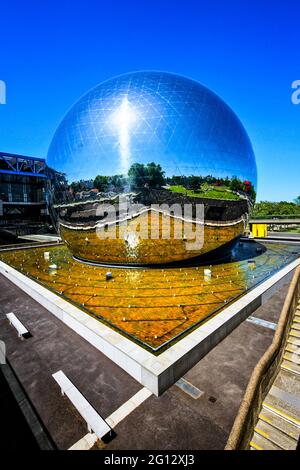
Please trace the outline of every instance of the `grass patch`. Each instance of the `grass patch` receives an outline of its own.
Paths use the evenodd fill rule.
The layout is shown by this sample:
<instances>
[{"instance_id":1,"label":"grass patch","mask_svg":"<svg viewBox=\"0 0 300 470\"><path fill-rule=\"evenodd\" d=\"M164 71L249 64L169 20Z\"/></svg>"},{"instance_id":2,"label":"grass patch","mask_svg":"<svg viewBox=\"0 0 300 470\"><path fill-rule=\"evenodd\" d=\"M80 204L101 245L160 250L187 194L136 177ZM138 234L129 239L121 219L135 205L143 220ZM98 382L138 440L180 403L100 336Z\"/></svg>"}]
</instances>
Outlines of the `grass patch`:
<instances>
[{"instance_id":1,"label":"grass patch","mask_svg":"<svg viewBox=\"0 0 300 470\"><path fill-rule=\"evenodd\" d=\"M295 228L290 228L280 230L283 232L300 234L300 227L293 227Z\"/></svg>"},{"instance_id":2,"label":"grass patch","mask_svg":"<svg viewBox=\"0 0 300 470\"><path fill-rule=\"evenodd\" d=\"M210 186L205 190L200 189L195 191L196 190L187 189L181 185L174 185L170 186L169 190L173 192L182 194L188 196L204 198L218 199L229 200L239 200L240 198L239 196L224 186L214 187L215 186Z\"/></svg>"}]
</instances>

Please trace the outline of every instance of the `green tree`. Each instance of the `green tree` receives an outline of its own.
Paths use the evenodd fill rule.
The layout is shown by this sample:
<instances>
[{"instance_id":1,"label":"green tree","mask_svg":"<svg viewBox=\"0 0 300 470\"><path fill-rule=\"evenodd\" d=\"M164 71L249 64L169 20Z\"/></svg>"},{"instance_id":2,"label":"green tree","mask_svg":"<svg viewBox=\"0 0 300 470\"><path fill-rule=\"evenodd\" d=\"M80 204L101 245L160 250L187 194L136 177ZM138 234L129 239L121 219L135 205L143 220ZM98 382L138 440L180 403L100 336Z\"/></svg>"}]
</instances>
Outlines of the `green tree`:
<instances>
[{"instance_id":1,"label":"green tree","mask_svg":"<svg viewBox=\"0 0 300 470\"><path fill-rule=\"evenodd\" d=\"M123 189L125 185L125 180L122 175L113 175L110 179L110 183L114 190L118 192L123 190Z\"/></svg>"},{"instance_id":2,"label":"green tree","mask_svg":"<svg viewBox=\"0 0 300 470\"><path fill-rule=\"evenodd\" d=\"M98 189L100 192L104 192L107 190L109 183L109 179L107 176L97 175L94 180L94 188Z\"/></svg>"},{"instance_id":3,"label":"green tree","mask_svg":"<svg viewBox=\"0 0 300 470\"><path fill-rule=\"evenodd\" d=\"M243 184L236 176L233 176L230 182L229 188L233 191L237 191L242 190L244 189Z\"/></svg>"},{"instance_id":4,"label":"green tree","mask_svg":"<svg viewBox=\"0 0 300 470\"><path fill-rule=\"evenodd\" d=\"M300 206L300 195L296 198L295 199L294 201L296 205Z\"/></svg>"},{"instance_id":5,"label":"green tree","mask_svg":"<svg viewBox=\"0 0 300 470\"><path fill-rule=\"evenodd\" d=\"M189 177L189 184L188 182L189 187L191 190L195 191L199 190L201 185L202 179L201 177L192 175L192 176Z\"/></svg>"},{"instance_id":6,"label":"green tree","mask_svg":"<svg viewBox=\"0 0 300 470\"><path fill-rule=\"evenodd\" d=\"M73 181L70 185L75 193L90 189L88 187L88 182L83 180L79 180L81 181Z\"/></svg>"},{"instance_id":7,"label":"green tree","mask_svg":"<svg viewBox=\"0 0 300 470\"><path fill-rule=\"evenodd\" d=\"M227 177L223 179L223 185L226 186L230 186L230 180L228 176L225 176Z\"/></svg>"},{"instance_id":8,"label":"green tree","mask_svg":"<svg viewBox=\"0 0 300 470\"><path fill-rule=\"evenodd\" d=\"M165 183L164 172L159 164L157 165L153 162L146 165L138 163L133 164L130 168L128 172L129 181L133 188L141 189L145 187L154 188L159 188Z\"/></svg>"},{"instance_id":9,"label":"green tree","mask_svg":"<svg viewBox=\"0 0 300 470\"><path fill-rule=\"evenodd\" d=\"M156 164L153 162L147 164L146 171L146 177L147 183L150 188L159 188L165 184L164 172L159 164Z\"/></svg>"},{"instance_id":10,"label":"green tree","mask_svg":"<svg viewBox=\"0 0 300 470\"><path fill-rule=\"evenodd\" d=\"M178 176L174 175L171 179L171 183L172 185L176 185L181 186L179 185L185 186L186 181L184 176Z\"/></svg>"},{"instance_id":11,"label":"green tree","mask_svg":"<svg viewBox=\"0 0 300 470\"><path fill-rule=\"evenodd\" d=\"M271 216L294 215L300 215L300 210L299 205L292 202L282 201L278 202L262 201L255 204L252 216L267 217Z\"/></svg>"},{"instance_id":12,"label":"green tree","mask_svg":"<svg viewBox=\"0 0 300 470\"><path fill-rule=\"evenodd\" d=\"M145 186L146 182L146 169L144 164L135 163L129 168L128 175L130 183L133 188L141 188Z\"/></svg>"}]
</instances>

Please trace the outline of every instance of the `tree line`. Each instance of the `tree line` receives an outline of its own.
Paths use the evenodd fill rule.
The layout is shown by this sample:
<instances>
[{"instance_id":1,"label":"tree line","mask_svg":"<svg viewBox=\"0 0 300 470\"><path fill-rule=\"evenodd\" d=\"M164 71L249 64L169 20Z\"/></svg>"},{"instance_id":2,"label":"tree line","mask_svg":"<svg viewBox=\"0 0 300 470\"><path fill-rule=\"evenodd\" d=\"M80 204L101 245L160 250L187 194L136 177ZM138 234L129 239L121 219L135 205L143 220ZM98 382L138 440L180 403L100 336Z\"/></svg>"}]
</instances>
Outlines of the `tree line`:
<instances>
[{"instance_id":1,"label":"tree line","mask_svg":"<svg viewBox=\"0 0 300 470\"><path fill-rule=\"evenodd\" d=\"M281 216L286 215L300 215L300 195L292 202L282 201L278 202L262 201L255 204L252 216L255 217Z\"/></svg>"},{"instance_id":2,"label":"tree line","mask_svg":"<svg viewBox=\"0 0 300 470\"><path fill-rule=\"evenodd\" d=\"M189 176L179 175L170 177L166 177L161 165L151 162L147 164L135 163L129 168L127 179L122 175L105 176L101 175L97 175L94 180L83 181L85 180L72 182L71 186L74 192L86 191L95 188L102 192L110 191L121 192L127 185L134 189L141 190L144 188L158 189L164 186L182 186L186 189L200 192L203 185L223 186L234 192L242 191L250 194L251 197L255 198L255 191L251 182L241 180L235 176L231 178L218 178L211 175L201 176L197 176L193 175Z\"/></svg>"}]
</instances>

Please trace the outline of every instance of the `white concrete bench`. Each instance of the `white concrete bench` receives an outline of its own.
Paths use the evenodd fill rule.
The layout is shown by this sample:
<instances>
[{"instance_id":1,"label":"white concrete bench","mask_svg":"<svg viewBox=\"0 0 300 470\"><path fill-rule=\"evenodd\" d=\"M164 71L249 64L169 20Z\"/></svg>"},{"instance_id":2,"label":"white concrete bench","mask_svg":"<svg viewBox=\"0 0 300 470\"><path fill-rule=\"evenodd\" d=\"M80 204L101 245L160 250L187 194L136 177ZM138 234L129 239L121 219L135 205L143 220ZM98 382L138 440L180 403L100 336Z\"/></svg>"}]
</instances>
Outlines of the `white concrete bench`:
<instances>
[{"instance_id":1,"label":"white concrete bench","mask_svg":"<svg viewBox=\"0 0 300 470\"><path fill-rule=\"evenodd\" d=\"M99 439L101 439L109 434L111 434L112 430L105 420L101 417L86 399L79 391L63 372L61 370L51 375L60 386L62 395L66 394L67 396L83 418L86 422L89 433L94 432Z\"/></svg>"},{"instance_id":2,"label":"white concrete bench","mask_svg":"<svg viewBox=\"0 0 300 470\"><path fill-rule=\"evenodd\" d=\"M6 314L6 316L11 326L12 324L17 331L18 333L18 335L22 340L24 337L24 335L29 333L27 329L25 327L18 319L13 312L9 312L11 313Z\"/></svg>"}]
</instances>

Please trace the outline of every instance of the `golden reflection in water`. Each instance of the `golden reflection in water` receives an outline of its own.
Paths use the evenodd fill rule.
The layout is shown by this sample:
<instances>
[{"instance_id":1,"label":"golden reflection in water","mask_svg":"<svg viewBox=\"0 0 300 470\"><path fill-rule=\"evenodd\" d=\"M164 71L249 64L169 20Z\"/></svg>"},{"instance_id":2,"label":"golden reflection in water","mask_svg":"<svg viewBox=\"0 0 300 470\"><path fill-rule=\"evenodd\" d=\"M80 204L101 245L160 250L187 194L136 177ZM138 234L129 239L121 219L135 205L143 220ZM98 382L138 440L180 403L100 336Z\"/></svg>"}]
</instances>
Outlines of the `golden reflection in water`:
<instances>
[{"instance_id":1,"label":"golden reflection in water","mask_svg":"<svg viewBox=\"0 0 300 470\"><path fill-rule=\"evenodd\" d=\"M230 302L297 257L294 246L269 244L266 252L255 257L255 264L248 259L209 266L180 267L148 269L130 268L112 268L88 265L75 261L66 246L9 251L0 253L1 260L27 275L100 320L105 321L120 331L134 338L150 348L158 348L208 317L217 310L221 309ZM106 281L106 274L109 270L114 278ZM49 260L43 258L45 250L50 252ZM211 269L211 276L204 275L204 269Z\"/></svg>"},{"instance_id":2,"label":"golden reflection in water","mask_svg":"<svg viewBox=\"0 0 300 470\"><path fill-rule=\"evenodd\" d=\"M219 225L211 226L204 226L203 241L198 249L187 250L187 240L183 237L177 239L174 234L182 230L182 221L159 214L158 218L154 217L147 213L139 216L134 221L130 221L128 226L112 225L102 231L93 229L85 230L74 229L61 225L60 234L65 241L71 251L76 257L86 260L92 260L104 263L126 264L130 263L143 264L160 264L180 261L210 252L238 237L244 231L244 222L242 221L226 226ZM185 222L186 230L190 230L191 234L196 234L195 224ZM169 228L171 236L163 237L163 227ZM151 236L157 230L158 238ZM135 226L131 232L131 224ZM137 225L140 231L136 230Z\"/></svg>"}]
</instances>

